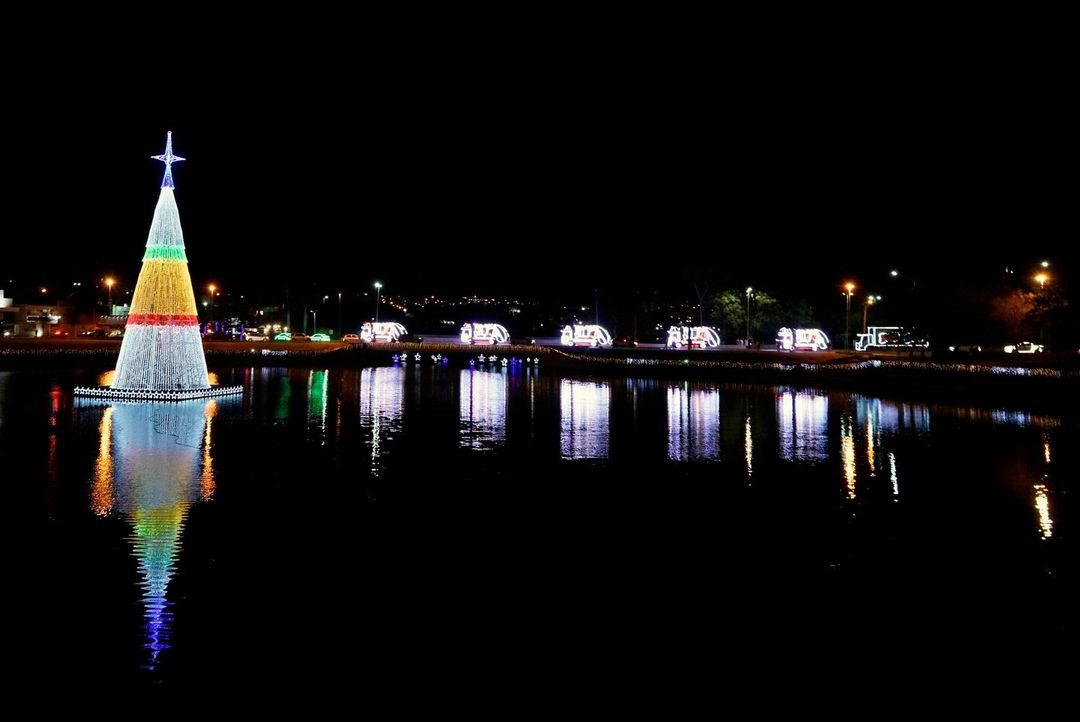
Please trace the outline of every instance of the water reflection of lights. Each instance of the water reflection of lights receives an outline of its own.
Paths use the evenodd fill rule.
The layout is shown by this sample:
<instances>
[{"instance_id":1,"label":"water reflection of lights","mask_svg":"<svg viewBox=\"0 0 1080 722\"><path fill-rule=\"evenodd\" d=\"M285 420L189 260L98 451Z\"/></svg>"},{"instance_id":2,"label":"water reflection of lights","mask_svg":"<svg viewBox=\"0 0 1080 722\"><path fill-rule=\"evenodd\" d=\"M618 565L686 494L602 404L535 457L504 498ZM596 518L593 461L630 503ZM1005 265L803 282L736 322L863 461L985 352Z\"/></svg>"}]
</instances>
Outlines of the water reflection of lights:
<instances>
[{"instance_id":1,"label":"water reflection of lights","mask_svg":"<svg viewBox=\"0 0 1080 722\"><path fill-rule=\"evenodd\" d=\"M609 432L610 386L605 383L563 379L560 383L561 449L563 458L574 459L607 457L609 446Z\"/></svg>"},{"instance_id":2,"label":"water reflection of lights","mask_svg":"<svg viewBox=\"0 0 1080 722\"><path fill-rule=\"evenodd\" d=\"M890 479L892 487L892 492L894 501L899 501L899 489L897 467L895 453L889 452L888 456L890 468Z\"/></svg>"},{"instance_id":3,"label":"water reflection of lights","mask_svg":"<svg viewBox=\"0 0 1080 722\"><path fill-rule=\"evenodd\" d=\"M112 446L112 419L115 407L110 406L105 408L99 426L99 448L92 479L90 505L93 513L103 517L110 513L112 508L113 461Z\"/></svg>"},{"instance_id":4,"label":"water reflection of lights","mask_svg":"<svg viewBox=\"0 0 1080 722\"><path fill-rule=\"evenodd\" d=\"M205 426L203 435L200 486L200 498L203 502L212 500L216 488L211 451L212 445L212 434L213 422L219 410L219 406L217 400L210 400L206 403L205 414Z\"/></svg>"},{"instance_id":5,"label":"water reflection of lights","mask_svg":"<svg viewBox=\"0 0 1080 722\"><path fill-rule=\"evenodd\" d=\"M696 460L713 460L719 457L719 427L720 393L715 389L689 388L684 385L669 387L667 395L668 423L668 458L679 461Z\"/></svg>"},{"instance_id":6,"label":"water reflection of lights","mask_svg":"<svg viewBox=\"0 0 1080 722\"><path fill-rule=\"evenodd\" d=\"M1043 450L1044 460L1046 464L1051 464L1051 448L1049 434L1044 431L1042 435L1043 439Z\"/></svg>"},{"instance_id":7,"label":"water reflection of lights","mask_svg":"<svg viewBox=\"0 0 1080 722\"><path fill-rule=\"evenodd\" d=\"M752 432L751 417L747 414L744 427L744 450L747 475L749 479L753 474L753 447Z\"/></svg>"},{"instance_id":8,"label":"water reflection of lights","mask_svg":"<svg viewBox=\"0 0 1080 722\"><path fill-rule=\"evenodd\" d=\"M371 431L371 473L379 474L379 466L383 452L382 445L389 435L397 431L404 408L404 384L406 369L402 366L366 368L361 371L359 392L360 396L360 416L362 426L367 426Z\"/></svg>"},{"instance_id":9,"label":"water reflection of lights","mask_svg":"<svg viewBox=\"0 0 1080 722\"><path fill-rule=\"evenodd\" d=\"M866 428L866 437L867 459L869 470L869 474L870 478L875 477L876 466L875 447L875 443L881 443L875 432L876 430L873 425L871 419L867 419Z\"/></svg>"},{"instance_id":10,"label":"water reflection of lights","mask_svg":"<svg viewBox=\"0 0 1080 722\"><path fill-rule=\"evenodd\" d=\"M121 514L132 524L132 534L129 538L139 571L145 622L145 647L149 652L148 668L155 668L161 652L169 648L171 631L171 604L167 598L167 588L175 572L183 526L190 506L200 499L209 500L215 491L211 436L213 419L218 413L220 401L201 400L163 404L117 403L104 407L98 427L100 438L90 489L90 508L96 515ZM84 408L100 408L92 401L86 401Z\"/></svg>"},{"instance_id":11,"label":"water reflection of lights","mask_svg":"<svg viewBox=\"0 0 1080 722\"><path fill-rule=\"evenodd\" d=\"M1038 522L1041 536L1044 540L1051 538L1053 531L1053 521L1051 515L1047 486L1041 483L1034 485L1035 498L1034 502L1038 517Z\"/></svg>"},{"instance_id":12,"label":"water reflection of lights","mask_svg":"<svg viewBox=\"0 0 1080 722\"><path fill-rule=\"evenodd\" d=\"M327 380L328 370L311 370L308 375L308 414L309 422L313 422L321 431L326 432L326 424L328 401Z\"/></svg>"},{"instance_id":13,"label":"water reflection of lights","mask_svg":"<svg viewBox=\"0 0 1080 722\"><path fill-rule=\"evenodd\" d=\"M823 461L827 459L827 429L828 401L825 395L809 391L794 391L790 389L781 389L776 397L777 418L780 452L781 458L790 461Z\"/></svg>"},{"instance_id":14,"label":"water reflection of lights","mask_svg":"<svg viewBox=\"0 0 1080 722\"><path fill-rule=\"evenodd\" d=\"M468 369L460 371L460 426L461 432L460 443L462 447L477 449L491 448L505 440L505 435L507 400L507 375L500 370L482 370Z\"/></svg>"},{"instance_id":15,"label":"water reflection of lights","mask_svg":"<svg viewBox=\"0 0 1080 722\"><path fill-rule=\"evenodd\" d=\"M854 434L854 423L850 413L846 412L841 415L840 423L841 429L841 457L847 497L854 500L856 494L856 458Z\"/></svg>"}]
</instances>

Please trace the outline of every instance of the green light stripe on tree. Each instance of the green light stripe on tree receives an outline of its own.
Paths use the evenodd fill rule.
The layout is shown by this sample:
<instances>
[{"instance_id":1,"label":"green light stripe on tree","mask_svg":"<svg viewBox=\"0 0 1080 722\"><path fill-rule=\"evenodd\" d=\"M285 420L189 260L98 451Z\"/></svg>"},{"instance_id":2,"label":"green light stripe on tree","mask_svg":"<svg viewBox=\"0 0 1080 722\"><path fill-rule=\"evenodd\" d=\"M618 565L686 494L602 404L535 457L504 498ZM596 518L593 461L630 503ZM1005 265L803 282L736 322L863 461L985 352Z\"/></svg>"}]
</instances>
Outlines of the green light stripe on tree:
<instances>
[{"instance_id":1,"label":"green light stripe on tree","mask_svg":"<svg viewBox=\"0 0 1080 722\"><path fill-rule=\"evenodd\" d=\"M169 260L187 262L185 248L181 246L149 246L146 251L142 261L153 260Z\"/></svg>"}]
</instances>

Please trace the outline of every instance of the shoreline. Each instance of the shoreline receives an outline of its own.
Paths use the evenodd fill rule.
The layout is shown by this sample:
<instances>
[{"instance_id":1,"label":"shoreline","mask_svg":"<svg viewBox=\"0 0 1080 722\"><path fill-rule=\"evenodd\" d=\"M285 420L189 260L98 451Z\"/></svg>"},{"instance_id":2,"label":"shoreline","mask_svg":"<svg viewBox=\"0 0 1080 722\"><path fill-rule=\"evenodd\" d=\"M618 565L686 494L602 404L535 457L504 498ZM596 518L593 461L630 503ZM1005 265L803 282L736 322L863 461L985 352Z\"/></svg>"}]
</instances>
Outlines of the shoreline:
<instances>
[{"instance_id":1,"label":"shoreline","mask_svg":"<svg viewBox=\"0 0 1080 722\"><path fill-rule=\"evenodd\" d=\"M404 363L431 366L434 357L457 368L501 366L503 359L513 358L528 365L560 372L602 377L621 376L813 387L894 395L922 394L936 398L1065 406L1080 400L1080 359L1057 357L1054 365L1036 364L1033 356L1002 359L912 359L883 354L869 357L865 354L794 354L753 350L676 352L660 349L568 349L540 346L475 347L456 344L404 343L349 346L320 344L284 347L283 343L215 342L204 344L208 366L216 368L277 367L348 368L394 364L393 356L408 355ZM78 340L49 340L44 342L0 343L0 369L69 369L108 370L115 363L120 344L116 341ZM481 356L499 356L495 363L477 361Z\"/></svg>"}]
</instances>

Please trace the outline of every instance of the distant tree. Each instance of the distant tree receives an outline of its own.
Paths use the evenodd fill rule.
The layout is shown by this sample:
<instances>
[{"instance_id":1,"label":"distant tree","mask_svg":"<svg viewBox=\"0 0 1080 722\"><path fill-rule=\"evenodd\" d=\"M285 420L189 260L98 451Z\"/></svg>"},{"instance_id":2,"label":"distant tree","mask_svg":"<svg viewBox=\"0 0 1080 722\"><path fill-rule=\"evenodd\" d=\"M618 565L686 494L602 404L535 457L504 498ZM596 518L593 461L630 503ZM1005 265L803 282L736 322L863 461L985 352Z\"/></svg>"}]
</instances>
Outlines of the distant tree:
<instances>
[{"instance_id":1,"label":"distant tree","mask_svg":"<svg viewBox=\"0 0 1080 722\"><path fill-rule=\"evenodd\" d=\"M1015 289L989 299L989 317L1004 327L1010 338L1019 339L1036 308L1034 295Z\"/></svg>"},{"instance_id":2,"label":"distant tree","mask_svg":"<svg viewBox=\"0 0 1080 722\"><path fill-rule=\"evenodd\" d=\"M779 300L764 291L755 290L750 295L750 314L751 336L760 339L773 334L778 326L778 322L785 317L785 312ZM711 304L712 316L721 320L736 336L745 335L746 327L747 296L745 290L733 290L724 291L715 295Z\"/></svg>"}]
</instances>

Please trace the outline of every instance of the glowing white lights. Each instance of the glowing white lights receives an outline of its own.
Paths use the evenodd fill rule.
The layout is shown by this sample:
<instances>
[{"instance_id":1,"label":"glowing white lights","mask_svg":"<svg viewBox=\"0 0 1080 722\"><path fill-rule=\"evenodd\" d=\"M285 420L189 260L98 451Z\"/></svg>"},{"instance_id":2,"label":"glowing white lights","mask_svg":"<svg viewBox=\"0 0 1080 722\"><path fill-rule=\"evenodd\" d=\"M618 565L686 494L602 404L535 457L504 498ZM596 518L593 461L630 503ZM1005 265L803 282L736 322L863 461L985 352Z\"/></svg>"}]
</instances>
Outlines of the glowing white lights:
<instances>
[{"instance_id":1,"label":"glowing white lights","mask_svg":"<svg viewBox=\"0 0 1080 722\"><path fill-rule=\"evenodd\" d=\"M583 346L588 347L609 346L613 342L610 333L600 325L588 325L576 324L565 326L562 331L561 338L562 345L569 346Z\"/></svg>"},{"instance_id":2,"label":"glowing white lights","mask_svg":"<svg viewBox=\"0 0 1080 722\"><path fill-rule=\"evenodd\" d=\"M509 342L509 333L505 327L496 323L465 323L461 329L460 338L462 343L494 345Z\"/></svg>"},{"instance_id":3,"label":"glowing white lights","mask_svg":"<svg viewBox=\"0 0 1080 722\"><path fill-rule=\"evenodd\" d=\"M776 346L778 350L790 351L801 350L824 351L828 349L830 343L826 334L819 329L792 329L785 327L778 330L776 341Z\"/></svg>"},{"instance_id":4,"label":"glowing white lights","mask_svg":"<svg viewBox=\"0 0 1080 722\"><path fill-rule=\"evenodd\" d=\"M1006 345L1003 349L1005 353L1010 353L1029 354L1040 353L1044 351L1044 346L1040 344L1036 344L1032 342L1021 342L1021 343L1010 345Z\"/></svg>"},{"instance_id":5,"label":"glowing white lights","mask_svg":"<svg viewBox=\"0 0 1080 722\"><path fill-rule=\"evenodd\" d=\"M881 327L869 326L866 333L858 333L855 345L855 351L862 351L872 348L889 348L912 347L925 348L929 347L929 342L925 340L914 341L910 340L905 340L902 327Z\"/></svg>"},{"instance_id":6,"label":"glowing white lights","mask_svg":"<svg viewBox=\"0 0 1080 722\"><path fill-rule=\"evenodd\" d=\"M720 337L713 328L704 326L691 327L681 326L673 326L669 328L667 346L671 348L714 348L720 345Z\"/></svg>"},{"instance_id":7,"label":"glowing white lights","mask_svg":"<svg viewBox=\"0 0 1080 722\"><path fill-rule=\"evenodd\" d=\"M198 326L169 326L134 324L129 323L124 336L112 385L112 389L150 391L183 391L205 389L210 387L203 348Z\"/></svg>"},{"instance_id":8,"label":"glowing white lights","mask_svg":"<svg viewBox=\"0 0 1080 722\"><path fill-rule=\"evenodd\" d=\"M165 164L165 170L161 188L174 188L171 170L171 164L186 160L185 158L173 154L172 145L171 131L167 131L167 140L165 153L161 155L152 156L153 159L161 161Z\"/></svg>"},{"instance_id":9,"label":"glowing white lights","mask_svg":"<svg viewBox=\"0 0 1080 722\"><path fill-rule=\"evenodd\" d=\"M396 342L404 335L408 332L402 324L394 322L366 322L362 325L360 336L361 340L365 342Z\"/></svg>"}]
</instances>

